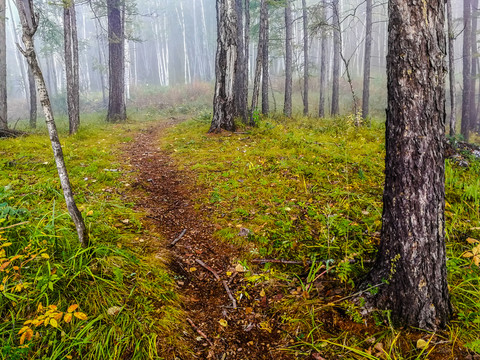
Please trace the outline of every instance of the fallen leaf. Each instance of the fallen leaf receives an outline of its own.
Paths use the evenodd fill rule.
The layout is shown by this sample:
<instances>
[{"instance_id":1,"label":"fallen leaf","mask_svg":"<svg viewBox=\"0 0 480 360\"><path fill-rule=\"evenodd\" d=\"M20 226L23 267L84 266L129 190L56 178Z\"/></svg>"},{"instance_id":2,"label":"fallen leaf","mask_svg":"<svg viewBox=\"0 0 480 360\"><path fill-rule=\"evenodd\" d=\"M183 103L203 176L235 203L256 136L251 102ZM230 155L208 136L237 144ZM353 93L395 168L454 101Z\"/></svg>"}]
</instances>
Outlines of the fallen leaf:
<instances>
[{"instance_id":1,"label":"fallen leaf","mask_svg":"<svg viewBox=\"0 0 480 360\"><path fill-rule=\"evenodd\" d=\"M221 326L226 327L228 326L228 322L226 320L222 319L220 320L219 321L219 322Z\"/></svg>"},{"instance_id":2,"label":"fallen leaf","mask_svg":"<svg viewBox=\"0 0 480 360\"><path fill-rule=\"evenodd\" d=\"M70 305L67 310L68 313L72 313L73 312L78 308L78 304L72 304L74 305Z\"/></svg>"},{"instance_id":3,"label":"fallen leaf","mask_svg":"<svg viewBox=\"0 0 480 360\"><path fill-rule=\"evenodd\" d=\"M116 306L112 306L114 307L110 307L107 311L108 315L113 316L117 315L122 309L123 308Z\"/></svg>"},{"instance_id":4,"label":"fallen leaf","mask_svg":"<svg viewBox=\"0 0 480 360\"><path fill-rule=\"evenodd\" d=\"M417 348L419 349L423 349L428 347L428 343L424 340L422 339L418 339L416 345Z\"/></svg>"},{"instance_id":5,"label":"fallen leaf","mask_svg":"<svg viewBox=\"0 0 480 360\"><path fill-rule=\"evenodd\" d=\"M260 294L261 297L265 297L266 295L265 291L263 288L260 293Z\"/></svg>"},{"instance_id":6,"label":"fallen leaf","mask_svg":"<svg viewBox=\"0 0 480 360\"><path fill-rule=\"evenodd\" d=\"M246 272L245 271L245 267L243 265L239 264L237 264L237 267L236 265L235 270L240 273Z\"/></svg>"},{"instance_id":7,"label":"fallen leaf","mask_svg":"<svg viewBox=\"0 0 480 360\"><path fill-rule=\"evenodd\" d=\"M92 211L94 210L91 210L87 212L86 216L92 216L94 212Z\"/></svg>"}]
</instances>

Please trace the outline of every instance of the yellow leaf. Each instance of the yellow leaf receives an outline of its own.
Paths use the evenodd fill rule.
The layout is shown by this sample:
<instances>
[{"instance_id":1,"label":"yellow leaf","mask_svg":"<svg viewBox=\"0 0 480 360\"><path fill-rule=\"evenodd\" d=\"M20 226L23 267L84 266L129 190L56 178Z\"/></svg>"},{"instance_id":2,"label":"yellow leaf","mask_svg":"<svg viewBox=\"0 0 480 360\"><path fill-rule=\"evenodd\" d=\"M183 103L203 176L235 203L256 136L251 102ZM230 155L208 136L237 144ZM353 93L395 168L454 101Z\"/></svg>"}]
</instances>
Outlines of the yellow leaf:
<instances>
[{"instance_id":1,"label":"yellow leaf","mask_svg":"<svg viewBox=\"0 0 480 360\"><path fill-rule=\"evenodd\" d=\"M418 339L416 345L417 348L419 349L423 349L427 347L428 347L428 343L424 340L422 339Z\"/></svg>"},{"instance_id":2,"label":"yellow leaf","mask_svg":"<svg viewBox=\"0 0 480 360\"><path fill-rule=\"evenodd\" d=\"M53 317L55 320L60 321L62 317L63 313L61 312L57 312L59 313L56 313Z\"/></svg>"},{"instance_id":3,"label":"yellow leaf","mask_svg":"<svg viewBox=\"0 0 480 360\"><path fill-rule=\"evenodd\" d=\"M479 241L475 239L471 238L467 238L466 241L471 244L478 243L479 243Z\"/></svg>"},{"instance_id":4,"label":"yellow leaf","mask_svg":"<svg viewBox=\"0 0 480 360\"><path fill-rule=\"evenodd\" d=\"M55 305L49 305L48 308L55 311L57 310L57 306Z\"/></svg>"},{"instance_id":5,"label":"yellow leaf","mask_svg":"<svg viewBox=\"0 0 480 360\"><path fill-rule=\"evenodd\" d=\"M253 308L251 307L246 307L245 309L245 313L247 314L251 314L253 312Z\"/></svg>"},{"instance_id":6,"label":"yellow leaf","mask_svg":"<svg viewBox=\"0 0 480 360\"><path fill-rule=\"evenodd\" d=\"M266 296L265 291L263 288L260 293L261 298L262 297L265 297Z\"/></svg>"},{"instance_id":7,"label":"yellow leaf","mask_svg":"<svg viewBox=\"0 0 480 360\"><path fill-rule=\"evenodd\" d=\"M72 356L70 355L66 355L65 358L70 359L72 359Z\"/></svg>"},{"instance_id":8,"label":"yellow leaf","mask_svg":"<svg viewBox=\"0 0 480 360\"><path fill-rule=\"evenodd\" d=\"M473 259L475 265L478 266L480 265L480 258L479 256L475 256Z\"/></svg>"},{"instance_id":9,"label":"yellow leaf","mask_svg":"<svg viewBox=\"0 0 480 360\"><path fill-rule=\"evenodd\" d=\"M231 276L232 274L232 272L231 271L227 271L226 274L227 276Z\"/></svg>"},{"instance_id":10,"label":"yellow leaf","mask_svg":"<svg viewBox=\"0 0 480 360\"><path fill-rule=\"evenodd\" d=\"M43 310L43 306L41 302L40 302L37 307L37 312L39 312Z\"/></svg>"},{"instance_id":11,"label":"yellow leaf","mask_svg":"<svg viewBox=\"0 0 480 360\"><path fill-rule=\"evenodd\" d=\"M92 216L94 212L92 211L94 210L91 210L87 212L86 216Z\"/></svg>"},{"instance_id":12,"label":"yellow leaf","mask_svg":"<svg viewBox=\"0 0 480 360\"><path fill-rule=\"evenodd\" d=\"M42 252L41 257L45 259L49 259L50 257L47 253L43 253Z\"/></svg>"},{"instance_id":13,"label":"yellow leaf","mask_svg":"<svg viewBox=\"0 0 480 360\"><path fill-rule=\"evenodd\" d=\"M12 243L10 242L6 242L8 243L5 243L1 245L0 246L0 247L4 248L2 247L8 247L12 245Z\"/></svg>"},{"instance_id":14,"label":"yellow leaf","mask_svg":"<svg viewBox=\"0 0 480 360\"><path fill-rule=\"evenodd\" d=\"M3 291L4 289L4 285L0 285L0 291Z\"/></svg>"},{"instance_id":15,"label":"yellow leaf","mask_svg":"<svg viewBox=\"0 0 480 360\"><path fill-rule=\"evenodd\" d=\"M221 326L226 327L228 326L228 322L226 320L222 319L220 320L219 321L219 322Z\"/></svg>"},{"instance_id":16,"label":"yellow leaf","mask_svg":"<svg viewBox=\"0 0 480 360\"><path fill-rule=\"evenodd\" d=\"M194 272L198 270L194 267L192 267L191 269L190 267L190 272Z\"/></svg>"},{"instance_id":17,"label":"yellow leaf","mask_svg":"<svg viewBox=\"0 0 480 360\"><path fill-rule=\"evenodd\" d=\"M0 271L3 271L10 263L10 261L8 261L4 263L0 266Z\"/></svg>"},{"instance_id":18,"label":"yellow leaf","mask_svg":"<svg viewBox=\"0 0 480 360\"><path fill-rule=\"evenodd\" d=\"M64 320L66 323L70 323L70 322L72 319L72 315L71 313L67 313L66 315L65 313Z\"/></svg>"},{"instance_id":19,"label":"yellow leaf","mask_svg":"<svg viewBox=\"0 0 480 360\"><path fill-rule=\"evenodd\" d=\"M74 305L70 305L67 310L68 313L72 313L73 312L78 308L78 304L72 304Z\"/></svg>"},{"instance_id":20,"label":"yellow leaf","mask_svg":"<svg viewBox=\"0 0 480 360\"><path fill-rule=\"evenodd\" d=\"M44 321L44 326L47 326L49 324L50 318L47 317Z\"/></svg>"},{"instance_id":21,"label":"yellow leaf","mask_svg":"<svg viewBox=\"0 0 480 360\"><path fill-rule=\"evenodd\" d=\"M26 332L25 335L26 333L26 340L31 340L33 337L33 330L29 328Z\"/></svg>"},{"instance_id":22,"label":"yellow leaf","mask_svg":"<svg viewBox=\"0 0 480 360\"><path fill-rule=\"evenodd\" d=\"M87 315L81 312L76 312L75 311L74 316L77 318L81 320L86 320L88 319Z\"/></svg>"},{"instance_id":23,"label":"yellow leaf","mask_svg":"<svg viewBox=\"0 0 480 360\"><path fill-rule=\"evenodd\" d=\"M27 326L23 326L25 327L22 327L18 333L18 335L22 334L23 333L29 329L29 327Z\"/></svg>"},{"instance_id":24,"label":"yellow leaf","mask_svg":"<svg viewBox=\"0 0 480 360\"><path fill-rule=\"evenodd\" d=\"M57 328L58 326L58 324L57 319L56 321L53 317L51 320L50 318L50 324L51 326Z\"/></svg>"},{"instance_id":25,"label":"yellow leaf","mask_svg":"<svg viewBox=\"0 0 480 360\"><path fill-rule=\"evenodd\" d=\"M20 345L23 345L26 337L26 333L23 333L20 339Z\"/></svg>"},{"instance_id":26,"label":"yellow leaf","mask_svg":"<svg viewBox=\"0 0 480 360\"><path fill-rule=\"evenodd\" d=\"M471 252L467 252L469 251L465 252L462 256L466 258L469 258L474 256L475 255Z\"/></svg>"}]
</instances>

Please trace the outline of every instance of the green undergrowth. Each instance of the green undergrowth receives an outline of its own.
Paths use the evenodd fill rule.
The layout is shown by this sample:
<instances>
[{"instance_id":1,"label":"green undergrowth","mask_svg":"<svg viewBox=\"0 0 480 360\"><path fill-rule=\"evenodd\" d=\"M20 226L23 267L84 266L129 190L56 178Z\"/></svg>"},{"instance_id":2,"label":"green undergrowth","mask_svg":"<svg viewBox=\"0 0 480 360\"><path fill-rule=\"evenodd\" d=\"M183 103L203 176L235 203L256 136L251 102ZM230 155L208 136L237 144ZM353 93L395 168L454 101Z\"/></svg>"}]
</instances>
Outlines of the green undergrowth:
<instances>
[{"instance_id":1,"label":"green undergrowth","mask_svg":"<svg viewBox=\"0 0 480 360\"><path fill-rule=\"evenodd\" d=\"M98 116L91 116L83 120L81 132L73 136L62 135L62 145L77 203L85 219L92 245L86 249L78 247L75 229L65 207L49 141L41 124L36 135L0 141L0 359L157 359L183 350L178 342L181 313L172 280L167 274L164 256L153 251L141 251L153 236L143 226L128 193L133 179L130 169L121 158L120 147L132 140L138 124L108 125ZM60 120L60 130L65 128Z\"/></svg>"},{"instance_id":2,"label":"green undergrowth","mask_svg":"<svg viewBox=\"0 0 480 360\"><path fill-rule=\"evenodd\" d=\"M262 118L257 128L241 130L233 134L207 135L209 118L201 117L171 129L162 142L182 167L194 172L204 190L196 195L197 208L211 208L219 239L239 244L250 250L245 265L252 259L282 259L314 262L309 268L279 265L274 268L279 277L290 283L279 312L292 337L294 345L288 349L297 355L327 354L355 359L416 359L427 358L435 347L449 345L451 349L460 344L480 353L480 303L479 278L480 247L474 239L480 239L480 183L478 179L480 163L466 154L468 169L447 160L446 181L446 228L449 284L455 315L449 332L437 338L425 337L426 341L431 340L426 349L417 346L411 338L389 326L388 313L380 313L367 320L374 328L365 327L355 333L348 330L341 331L321 318L330 311L345 315L354 323L366 323L358 305L340 298L350 293L368 270L377 249L381 224L384 160L384 124L374 121L369 126L355 127L351 118L321 119L299 118L292 120ZM241 228L250 230L248 236L238 236ZM273 266L267 263L262 270L269 272ZM337 293L335 287L340 288L341 295L324 296Z\"/></svg>"}]
</instances>

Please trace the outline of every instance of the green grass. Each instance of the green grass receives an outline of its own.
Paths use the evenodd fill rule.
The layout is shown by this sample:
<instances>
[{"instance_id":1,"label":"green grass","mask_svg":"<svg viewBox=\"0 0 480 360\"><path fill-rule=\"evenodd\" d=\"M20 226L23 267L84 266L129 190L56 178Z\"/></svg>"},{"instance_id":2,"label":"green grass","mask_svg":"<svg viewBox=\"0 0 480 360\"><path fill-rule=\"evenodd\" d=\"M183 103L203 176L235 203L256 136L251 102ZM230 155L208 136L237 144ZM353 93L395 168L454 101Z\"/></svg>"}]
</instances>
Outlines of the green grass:
<instances>
[{"instance_id":1,"label":"green grass","mask_svg":"<svg viewBox=\"0 0 480 360\"><path fill-rule=\"evenodd\" d=\"M343 295L324 298L321 292L306 286L322 269L305 270L301 267L276 267L275 272L281 281L286 296L277 309L295 344L288 350L298 355L316 352L328 354L349 354L347 358L382 358L414 359L427 358L431 349L439 344L462 345L480 353L480 318L480 269L465 254L478 244L466 238L480 239L480 183L478 179L480 162L469 158L470 167L466 169L447 161L446 196L447 200L446 225L449 284L455 313L449 333L437 334L427 350L417 349L412 337L389 327L388 313L380 313L366 319L359 312L359 305L348 301L330 302L350 292L368 270L366 261L373 260L379 240L381 223L384 159L384 125L374 120L370 127L354 128L352 118L322 119L297 118L293 120L263 118L257 128L244 130L238 134L207 135L208 118L202 117L171 129L162 142L182 167L194 172L205 191L196 195L197 207L209 207L214 213L210 220L218 226L217 238L245 246L250 252L246 259L263 258L330 261L335 266L326 277L326 287L333 280L343 291ZM340 313L356 322L368 321L376 333L360 336L358 332L363 330L339 332L321 321L329 312ZM247 238L237 236L240 226L252 230ZM381 341L384 351L366 351ZM273 268L268 264L262 269L267 272ZM375 340L365 342L369 336Z\"/></svg>"},{"instance_id":2,"label":"green grass","mask_svg":"<svg viewBox=\"0 0 480 360\"><path fill-rule=\"evenodd\" d=\"M133 200L129 194L132 175L119 149L125 143L132 141L137 124L106 125L98 114L83 119L82 128L77 135L65 137L65 121L59 121L65 158L78 205L84 216L91 239L91 248L83 249L78 246L74 226L66 210L49 142L41 123L35 135L16 139L0 140L0 223L1 230L0 248L0 282L0 359L116 359L123 357L138 359L168 358L172 354L185 352L179 342L182 328L180 302L172 280L167 273L164 255L152 251L154 235L142 226L141 214L134 212ZM56 306L57 322L36 327L31 324L33 338L20 344L21 336L19 332L26 321L38 319L47 311L38 309L40 303L43 307ZM74 317L71 322L64 321L68 307L74 304L80 305L77 310L89 317L85 320Z\"/></svg>"}]
</instances>

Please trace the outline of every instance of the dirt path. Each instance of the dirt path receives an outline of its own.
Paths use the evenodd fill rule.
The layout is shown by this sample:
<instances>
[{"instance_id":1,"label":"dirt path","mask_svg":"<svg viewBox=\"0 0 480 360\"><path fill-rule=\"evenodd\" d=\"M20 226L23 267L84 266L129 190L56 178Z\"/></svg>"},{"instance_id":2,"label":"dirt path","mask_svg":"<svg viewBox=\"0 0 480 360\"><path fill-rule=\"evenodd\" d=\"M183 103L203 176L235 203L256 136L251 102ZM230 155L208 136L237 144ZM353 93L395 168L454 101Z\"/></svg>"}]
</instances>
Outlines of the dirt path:
<instances>
[{"instance_id":1,"label":"dirt path","mask_svg":"<svg viewBox=\"0 0 480 360\"><path fill-rule=\"evenodd\" d=\"M208 210L195 211L191 196L197 189L192 174L177 169L174 162L166 152L160 150L160 135L164 129L180 121L170 120L141 131L127 150L132 166L137 172L137 184L148 195L137 204L142 209L146 211L157 231L162 234L168 242L164 246L169 248L172 256L171 267L179 288L179 292L183 295L189 332L187 337L195 354L191 358L204 359L243 359L248 360L293 358L280 350L279 340L281 332L277 327L275 317L271 312L265 295L260 289L248 288L248 294L239 299L238 291L246 289L248 285L242 273L236 273L235 268L242 253L242 249L216 240L212 235L216 229L208 220L209 216ZM181 234L183 235L174 246L168 246L174 239L178 239ZM233 297L237 303L235 308Z\"/></svg>"}]
</instances>

